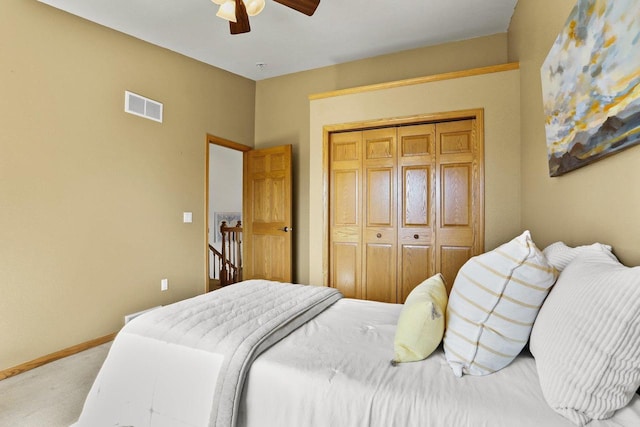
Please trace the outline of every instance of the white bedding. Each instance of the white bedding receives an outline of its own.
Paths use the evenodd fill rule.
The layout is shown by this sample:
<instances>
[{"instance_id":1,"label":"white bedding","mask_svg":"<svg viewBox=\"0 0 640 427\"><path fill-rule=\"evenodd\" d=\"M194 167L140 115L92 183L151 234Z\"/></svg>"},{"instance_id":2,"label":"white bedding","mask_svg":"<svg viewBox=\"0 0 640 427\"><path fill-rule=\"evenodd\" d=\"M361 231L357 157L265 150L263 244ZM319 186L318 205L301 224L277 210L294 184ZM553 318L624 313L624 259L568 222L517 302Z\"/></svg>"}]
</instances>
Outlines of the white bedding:
<instances>
[{"instance_id":1,"label":"white bedding","mask_svg":"<svg viewBox=\"0 0 640 427\"><path fill-rule=\"evenodd\" d=\"M520 356L507 368L488 376L455 378L440 349L424 361L392 367L394 331L402 305L342 299L264 352L253 364L249 371L239 409L238 426L252 427L361 426L492 426L574 426L570 422L552 411L543 399L536 375L534 359ZM168 343L155 337L146 337L136 334L120 334L105 363L111 367L99 374L85 407L99 403L97 410L83 412L82 426L99 427L103 426L174 427L209 425L215 382L222 364L221 356L192 346ZM637 395L629 406L607 421L593 422L590 427L617 426L640 426L640 400Z\"/></svg>"},{"instance_id":2,"label":"white bedding","mask_svg":"<svg viewBox=\"0 0 640 427\"><path fill-rule=\"evenodd\" d=\"M531 356L520 356L509 366L493 374L481 377L467 376L460 378L454 376L440 349L425 360L392 367L389 362L393 357L393 340L396 322L402 306L358 300L342 299L264 353L253 365L246 383L239 424L246 427L353 426L428 426L547 427L576 426L549 408L544 399L537 379L535 362ZM619 411L609 420L591 422L589 427L620 426L640 426L640 398L636 395L629 406Z\"/></svg>"},{"instance_id":3,"label":"white bedding","mask_svg":"<svg viewBox=\"0 0 640 427\"><path fill-rule=\"evenodd\" d=\"M77 427L168 425L172 426L195 425L222 427L235 426L244 381L253 361L259 354L341 298L341 293L331 288L277 283L263 280L250 280L240 284L229 286L217 292L198 296L148 313L128 324L118 335L102 368L89 394L78 422ZM198 390L198 396L191 396L192 386Z\"/></svg>"}]
</instances>

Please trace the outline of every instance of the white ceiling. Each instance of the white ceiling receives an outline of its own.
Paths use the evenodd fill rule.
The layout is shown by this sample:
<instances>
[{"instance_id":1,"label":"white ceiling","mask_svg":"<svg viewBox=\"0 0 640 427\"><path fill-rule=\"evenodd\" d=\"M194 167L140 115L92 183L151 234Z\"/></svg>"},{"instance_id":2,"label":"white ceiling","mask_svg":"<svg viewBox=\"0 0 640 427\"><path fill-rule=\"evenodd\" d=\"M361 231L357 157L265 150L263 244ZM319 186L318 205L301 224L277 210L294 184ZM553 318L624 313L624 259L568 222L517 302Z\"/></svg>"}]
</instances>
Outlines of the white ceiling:
<instances>
[{"instance_id":1,"label":"white ceiling","mask_svg":"<svg viewBox=\"0 0 640 427\"><path fill-rule=\"evenodd\" d=\"M270 0L261 14L250 18L251 33L230 36L228 23L216 16L218 6L209 0L37 0L100 24L217 67L254 80L258 80L301 71L414 48L506 32L518 0L322 0L315 14L309 17Z\"/></svg>"}]
</instances>

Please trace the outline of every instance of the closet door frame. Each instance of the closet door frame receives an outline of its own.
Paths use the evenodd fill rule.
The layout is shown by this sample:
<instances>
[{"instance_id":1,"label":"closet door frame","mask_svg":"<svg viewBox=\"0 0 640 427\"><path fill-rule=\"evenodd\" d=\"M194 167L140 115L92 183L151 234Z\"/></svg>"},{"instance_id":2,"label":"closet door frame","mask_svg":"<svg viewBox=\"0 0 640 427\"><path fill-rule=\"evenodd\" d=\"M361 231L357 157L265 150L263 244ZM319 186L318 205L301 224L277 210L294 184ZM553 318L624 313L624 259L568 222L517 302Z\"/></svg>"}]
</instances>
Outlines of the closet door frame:
<instances>
[{"instance_id":1,"label":"closet door frame","mask_svg":"<svg viewBox=\"0 0 640 427\"><path fill-rule=\"evenodd\" d=\"M416 115L403 117L375 119L364 121L327 125L323 126L323 157L322 162L323 176L323 286L330 286L329 264L330 238L329 205L330 193L330 162L329 149L330 135L336 132L355 131L397 126L426 124L457 120L476 119L476 142L482 161L477 163L477 174L480 195L478 211L480 216L479 221L481 225L478 229L475 238L474 246L481 253L484 249L484 184L485 180L484 167L484 108Z\"/></svg>"}]
</instances>

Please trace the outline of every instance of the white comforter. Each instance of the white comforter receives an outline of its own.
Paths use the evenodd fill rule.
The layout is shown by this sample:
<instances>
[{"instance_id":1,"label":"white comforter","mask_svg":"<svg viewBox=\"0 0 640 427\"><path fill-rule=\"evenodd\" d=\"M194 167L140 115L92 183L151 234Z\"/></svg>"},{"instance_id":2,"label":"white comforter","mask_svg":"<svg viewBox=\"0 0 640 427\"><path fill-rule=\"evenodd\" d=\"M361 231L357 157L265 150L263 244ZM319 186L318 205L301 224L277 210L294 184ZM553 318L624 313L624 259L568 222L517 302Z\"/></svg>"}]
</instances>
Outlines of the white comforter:
<instances>
[{"instance_id":1,"label":"white comforter","mask_svg":"<svg viewBox=\"0 0 640 427\"><path fill-rule=\"evenodd\" d=\"M482 377L466 376L459 378L454 376L440 349L423 361L391 366L395 327L402 305L342 299L264 353L254 362L246 383L239 424L246 427L298 427L305 426L373 427L576 427L572 423L551 410L544 400L537 377L534 359L529 355L519 356L511 365L496 373ZM611 420L590 422L589 427L621 426L640 427L640 398L636 395L629 406L617 412Z\"/></svg>"},{"instance_id":2,"label":"white comforter","mask_svg":"<svg viewBox=\"0 0 640 427\"><path fill-rule=\"evenodd\" d=\"M335 289L278 283L261 280L250 280L213 293L193 298L149 313L131 322L120 332L90 392L77 425L89 427L112 426L182 426L190 425L224 427L236 426L236 417L244 380L253 360L263 351L337 301L343 296ZM194 386L199 395L193 396L190 392Z\"/></svg>"},{"instance_id":3,"label":"white comforter","mask_svg":"<svg viewBox=\"0 0 640 427\"><path fill-rule=\"evenodd\" d=\"M254 361L248 374L240 404L237 426L249 427L354 427L358 426L403 427L419 426L450 427L479 426L496 427L531 426L572 427L572 423L553 412L544 401L537 379L534 360L529 356L520 356L507 368L488 376L455 378L439 350L426 360L392 367L394 333L401 305L341 299L266 351ZM169 343L156 338L126 333L119 336L98 378L86 403L80 425L94 427L107 426L208 426L211 411L211 401L222 360L220 355L187 345ZM640 426L640 400L637 395L629 405L609 420L592 422L589 427Z\"/></svg>"}]
</instances>

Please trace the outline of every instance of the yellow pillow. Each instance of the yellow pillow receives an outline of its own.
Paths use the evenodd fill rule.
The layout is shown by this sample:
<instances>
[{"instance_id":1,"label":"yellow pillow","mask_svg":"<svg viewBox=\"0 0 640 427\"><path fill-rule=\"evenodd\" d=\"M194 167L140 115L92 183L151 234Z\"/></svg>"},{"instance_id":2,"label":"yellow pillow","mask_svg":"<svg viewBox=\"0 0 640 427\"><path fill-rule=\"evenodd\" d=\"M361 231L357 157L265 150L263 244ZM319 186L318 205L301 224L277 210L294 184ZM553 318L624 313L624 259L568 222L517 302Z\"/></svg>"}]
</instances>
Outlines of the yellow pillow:
<instances>
[{"instance_id":1,"label":"yellow pillow","mask_svg":"<svg viewBox=\"0 0 640 427\"><path fill-rule=\"evenodd\" d=\"M394 351L395 355L393 363L417 361L425 359L436 349L442 340L445 328L445 315L448 298L443 276L439 273L429 278L413 289L406 299L397 324L394 342Z\"/></svg>"}]
</instances>

